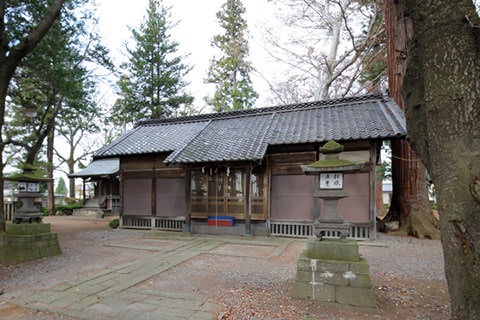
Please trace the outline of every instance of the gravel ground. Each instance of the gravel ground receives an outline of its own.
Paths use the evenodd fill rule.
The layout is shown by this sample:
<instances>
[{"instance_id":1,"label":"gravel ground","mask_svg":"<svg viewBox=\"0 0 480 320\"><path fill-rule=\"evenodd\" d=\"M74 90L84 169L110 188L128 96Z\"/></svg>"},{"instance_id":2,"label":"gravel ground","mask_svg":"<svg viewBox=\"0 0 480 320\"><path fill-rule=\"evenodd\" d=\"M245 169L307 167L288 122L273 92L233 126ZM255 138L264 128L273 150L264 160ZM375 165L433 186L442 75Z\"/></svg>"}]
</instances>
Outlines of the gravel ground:
<instances>
[{"instance_id":1,"label":"gravel ground","mask_svg":"<svg viewBox=\"0 0 480 320\"><path fill-rule=\"evenodd\" d=\"M389 236L380 233L377 241L360 246L360 251L369 263L372 282L380 311L380 315L374 315L342 310L322 306L311 302L294 299L289 296L296 270L295 262L298 254L305 246L305 242L295 242L279 257L275 259L273 264L262 264L255 266L260 270L248 279L244 276L236 275L239 280L237 286L217 297L225 307L219 319L368 319L449 319L450 311L448 294L443 269L443 259L440 241L433 240L422 240L406 237ZM241 273L243 269L238 269L234 272Z\"/></svg>"},{"instance_id":2,"label":"gravel ground","mask_svg":"<svg viewBox=\"0 0 480 320\"><path fill-rule=\"evenodd\" d=\"M202 254L139 285L138 289L171 290L202 295L221 306L217 319L376 319L448 319L450 312L447 289L443 272L443 260L440 242L435 240L422 240L406 237L380 235L374 246L361 245L360 250L369 263L372 280L380 311L379 316L327 307L312 302L290 298L289 293L294 282L297 256L305 247L305 240L294 240L280 256L268 259L264 256L272 251L265 247L225 245L218 247L209 254ZM0 297L0 319L69 319L62 316L22 309L9 303L11 299L44 290L74 279L82 275L101 271L113 265L147 257L150 251L105 246L111 244L130 244L149 247L159 245L163 240L150 239L151 232L124 230L109 231L107 225L108 221L86 220L50 217L53 231L58 232L63 255L25 263L16 266L0 264L0 290L5 291Z\"/></svg>"},{"instance_id":3,"label":"gravel ground","mask_svg":"<svg viewBox=\"0 0 480 320\"><path fill-rule=\"evenodd\" d=\"M58 233L62 254L57 256L44 258L15 265L8 265L0 263L0 289L3 293L0 297L0 305L5 303L14 298L35 293L75 279L83 275L101 271L113 265L126 262L145 257L148 251L109 247L104 245L142 237L143 232L126 230L108 230L108 220L102 221L76 218L50 217L43 220L52 224L52 231Z\"/></svg>"}]
</instances>

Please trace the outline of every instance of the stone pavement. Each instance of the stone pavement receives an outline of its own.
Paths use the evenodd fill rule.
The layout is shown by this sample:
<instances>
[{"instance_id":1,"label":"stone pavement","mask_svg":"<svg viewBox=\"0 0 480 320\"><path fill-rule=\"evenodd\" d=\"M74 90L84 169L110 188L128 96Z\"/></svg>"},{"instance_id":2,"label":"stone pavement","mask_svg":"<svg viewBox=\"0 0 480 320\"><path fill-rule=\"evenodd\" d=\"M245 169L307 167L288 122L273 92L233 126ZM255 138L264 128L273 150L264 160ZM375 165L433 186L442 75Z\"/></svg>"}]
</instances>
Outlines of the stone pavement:
<instances>
[{"instance_id":1,"label":"stone pavement","mask_svg":"<svg viewBox=\"0 0 480 320\"><path fill-rule=\"evenodd\" d=\"M276 247L270 256L277 256L286 248L291 241L245 240L235 240L217 237L211 238L198 236L186 237L168 233L158 233L160 238L178 240L174 245L163 247L151 247L128 245L111 245L153 251L152 255L140 260L116 266L95 274L84 276L72 282L23 298L15 299L13 303L28 308L65 315L73 318L90 320L95 319L123 319L127 320L158 319L174 320L179 319L202 320L215 319L215 313L220 310L218 305L208 301L207 297L184 293L147 290L136 288L139 284L200 254L208 252L227 242L257 245L267 245Z\"/></svg>"}]
</instances>

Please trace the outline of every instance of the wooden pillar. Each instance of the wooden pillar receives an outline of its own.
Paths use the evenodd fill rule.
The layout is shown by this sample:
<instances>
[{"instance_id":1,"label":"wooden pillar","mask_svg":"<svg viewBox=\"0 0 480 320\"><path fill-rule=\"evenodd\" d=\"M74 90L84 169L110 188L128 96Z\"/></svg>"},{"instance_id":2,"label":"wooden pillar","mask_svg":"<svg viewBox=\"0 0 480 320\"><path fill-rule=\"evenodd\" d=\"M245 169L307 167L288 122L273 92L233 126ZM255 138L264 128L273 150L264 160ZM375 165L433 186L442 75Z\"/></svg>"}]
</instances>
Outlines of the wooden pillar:
<instances>
[{"instance_id":1,"label":"wooden pillar","mask_svg":"<svg viewBox=\"0 0 480 320\"><path fill-rule=\"evenodd\" d=\"M156 205L157 207L156 198L156 178L152 178L151 195L151 214L152 216L156 216Z\"/></svg>"},{"instance_id":2,"label":"wooden pillar","mask_svg":"<svg viewBox=\"0 0 480 320\"><path fill-rule=\"evenodd\" d=\"M185 225L184 232L191 232L191 210L192 206L191 201L191 169L187 167L186 171L185 180L185 199L186 203L185 220Z\"/></svg>"},{"instance_id":3,"label":"wooden pillar","mask_svg":"<svg viewBox=\"0 0 480 320\"><path fill-rule=\"evenodd\" d=\"M85 182L85 178L82 178L83 184L83 204L85 204L86 196L86 189Z\"/></svg>"},{"instance_id":4,"label":"wooden pillar","mask_svg":"<svg viewBox=\"0 0 480 320\"><path fill-rule=\"evenodd\" d=\"M245 223L245 233L246 235L250 235L252 234L251 229L251 212L252 212L251 208L252 204L251 197L251 181L252 167L248 167L246 171L246 175L245 182L246 186L245 191L246 191L245 198L246 202Z\"/></svg>"},{"instance_id":5,"label":"wooden pillar","mask_svg":"<svg viewBox=\"0 0 480 320\"><path fill-rule=\"evenodd\" d=\"M376 239L376 167L377 153L376 142L370 142L370 161L371 167L370 165L369 186L369 197L370 219L370 224L371 226L370 239Z\"/></svg>"},{"instance_id":6,"label":"wooden pillar","mask_svg":"<svg viewBox=\"0 0 480 320\"><path fill-rule=\"evenodd\" d=\"M119 204L119 216L122 217L123 217L124 211L123 213L124 205L124 178L122 173L119 173L119 197L120 195Z\"/></svg>"}]
</instances>

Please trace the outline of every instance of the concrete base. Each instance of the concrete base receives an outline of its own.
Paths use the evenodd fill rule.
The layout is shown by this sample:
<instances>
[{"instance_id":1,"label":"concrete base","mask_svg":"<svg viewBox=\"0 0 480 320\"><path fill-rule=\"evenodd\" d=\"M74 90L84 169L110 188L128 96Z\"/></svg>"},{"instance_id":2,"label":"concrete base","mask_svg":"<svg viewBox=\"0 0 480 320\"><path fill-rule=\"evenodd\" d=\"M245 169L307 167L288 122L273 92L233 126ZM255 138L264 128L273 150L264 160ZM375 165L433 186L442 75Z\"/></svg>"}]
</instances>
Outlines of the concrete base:
<instances>
[{"instance_id":1,"label":"concrete base","mask_svg":"<svg viewBox=\"0 0 480 320\"><path fill-rule=\"evenodd\" d=\"M225 235L236 235L241 236L245 235L245 224L242 222L235 221L235 225L233 227L223 226L208 226L207 221L193 220L191 222L191 233L202 234ZM263 223L251 223L251 236L268 236L268 229L266 223L262 222Z\"/></svg>"},{"instance_id":2,"label":"concrete base","mask_svg":"<svg viewBox=\"0 0 480 320\"><path fill-rule=\"evenodd\" d=\"M104 217L104 213L101 209L84 208L73 209L73 216L91 217L92 218L100 219Z\"/></svg>"},{"instance_id":3,"label":"concrete base","mask_svg":"<svg viewBox=\"0 0 480 320\"><path fill-rule=\"evenodd\" d=\"M314 259L332 260L349 261L358 261L360 257L357 244L355 240L351 240L341 241L334 239L327 239L320 241L312 239L309 239L307 243L307 257Z\"/></svg>"},{"instance_id":4,"label":"concrete base","mask_svg":"<svg viewBox=\"0 0 480 320\"><path fill-rule=\"evenodd\" d=\"M298 298L315 300L324 303L336 305L343 308L371 312L375 313L378 312L375 297L370 280L368 263L358 255L358 246L355 241L323 240L325 241L311 240L307 246L307 250L302 252L297 262L297 272L295 281L292 292L292 296Z\"/></svg>"},{"instance_id":5,"label":"concrete base","mask_svg":"<svg viewBox=\"0 0 480 320\"><path fill-rule=\"evenodd\" d=\"M20 224L6 224L6 232L0 236L0 261L7 263L19 263L44 257L57 255L62 253L60 247L57 234L51 232L50 224L38 223L27 224L25 223Z\"/></svg>"}]
</instances>

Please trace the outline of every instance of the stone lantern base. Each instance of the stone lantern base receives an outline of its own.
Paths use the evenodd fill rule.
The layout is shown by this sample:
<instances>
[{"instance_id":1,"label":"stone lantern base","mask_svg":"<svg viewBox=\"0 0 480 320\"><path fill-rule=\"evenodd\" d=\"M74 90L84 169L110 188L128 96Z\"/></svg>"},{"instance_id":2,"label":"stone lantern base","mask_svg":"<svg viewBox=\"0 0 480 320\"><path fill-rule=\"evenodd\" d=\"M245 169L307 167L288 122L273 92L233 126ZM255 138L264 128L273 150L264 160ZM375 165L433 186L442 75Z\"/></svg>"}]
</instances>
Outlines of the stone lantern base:
<instances>
[{"instance_id":1,"label":"stone lantern base","mask_svg":"<svg viewBox=\"0 0 480 320\"><path fill-rule=\"evenodd\" d=\"M0 235L0 261L6 263L19 263L44 257L57 255L61 254L61 249L58 241L58 237L56 233L52 233L50 224L38 223L23 223L21 224L7 224L5 233Z\"/></svg>"},{"instance_id":2,"label":"stone lantern base","mask_svg":"<svg viewBox=\"0 0 480 320\"><path fill-rule=\"evenodd\" d=\"M314 300L326 304L338 306L343 308L375 313L378 312L375 296L372 287L369 274L369 264L359 255L357 242L353 240L344 241L336 240L308 240L307 249L302 252L297 262L297 269L296 278L292 292L292 296L297 298Z\"/></svg>"}]
</instances>

